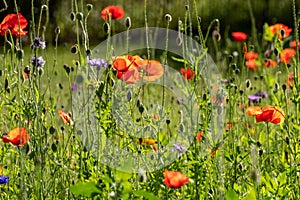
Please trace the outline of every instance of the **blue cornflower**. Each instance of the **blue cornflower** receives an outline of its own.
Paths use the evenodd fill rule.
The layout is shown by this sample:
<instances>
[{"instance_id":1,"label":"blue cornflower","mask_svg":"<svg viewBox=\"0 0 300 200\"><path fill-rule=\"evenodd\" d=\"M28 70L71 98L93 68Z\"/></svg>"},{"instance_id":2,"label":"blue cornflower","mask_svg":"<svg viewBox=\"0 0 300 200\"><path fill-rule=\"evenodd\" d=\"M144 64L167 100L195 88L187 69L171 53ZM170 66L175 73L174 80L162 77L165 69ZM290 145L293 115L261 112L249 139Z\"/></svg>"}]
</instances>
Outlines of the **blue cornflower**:
<instances>
[{"instance_id":1,"label":"blue cornflower","mask_svg":"<svg viewBox=\"0 0 300 200\"><path fill-rule=\"evenodd\" d=\"M98 68L103 67L107 67L107 63L104 59L96 58L94 59L92 59L88 61L88 64L90 67L93 66Z\"/></svg>"},{"instance_id":2,"label":"blue cornflower","mask_svg":"<svg viewBox=\"0 0 300 200\"><path fill-rule=\"evenodd\" d=\"M45 61L42 57L42 56L39 57L33 56L31 62L33 65L34 66L36 66L38 68L42 68L44 66L45 62Z\"/></svg>"},{"instance_id":3,"label":"blue cornflower","mask_svg":"<svg viewBox=\"0 0 300 200\"><path fill-rule=\"evenodd\" d=\"M0 184L7 184L9 181L9 177L3 176L0 175Z\"/></svg>"},{"instance_id":4,"label":"blue cornflower","mask_svg":"<svg viewBox=\"0 0 300 200\"><path fill-rule=\"evenodd\" d=\"M45 41L42 41L41 37L36 37L34 40L34 41L32 46L35 50L36 48L45 49L46 46Z\"/></svg>"},{"instance_id":5,"label":"blue cornflower","mask_svg":"<svg viewBox=\"0 0 300 200\"><path fill-rule=\"evenodd\" d=\"M269 95L265 92L256 92L258 93L253 94L262 98L267 98L268 96Z\"/></svg>"}]
</instances>

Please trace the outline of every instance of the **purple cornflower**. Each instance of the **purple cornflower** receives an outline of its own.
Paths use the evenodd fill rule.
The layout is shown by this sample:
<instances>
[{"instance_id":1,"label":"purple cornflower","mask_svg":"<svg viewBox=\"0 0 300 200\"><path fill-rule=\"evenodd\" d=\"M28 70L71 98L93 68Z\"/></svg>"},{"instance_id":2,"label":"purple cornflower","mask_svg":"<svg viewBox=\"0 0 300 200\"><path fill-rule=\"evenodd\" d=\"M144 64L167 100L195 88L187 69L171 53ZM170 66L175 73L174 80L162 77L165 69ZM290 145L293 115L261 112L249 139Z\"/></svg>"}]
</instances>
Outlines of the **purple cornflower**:
<instances>
[{"instance_id":1,"label":"purple cornflower","mask_svg":"<svg viewBox=\"0 0 300 200\"><path fill-rule=\"evenodd\" d=\"M9 182L9 177L3 176L0 175L0 184L5 184Z\"/></svg>"},{"instance_id":2,"label":"purple cornflower","mask_svg":"<svg viewBox=\"0 0 300 200\"><path fill-rule=\"evenodd\" d=\"M269 95L265 92L258 92L253 95L258 96L262 98L267 98L268 96Z\"/></svg>"},{"instance_id":3,"label":"purple cornflower","mask_svg":"<svg viewBox=\"0 0 300 200\"><path fill-rule=\"evenodd\" d=\"M72 83L71 87L72 91L74 91L78 89L79 87L76 83Z\"/></svg>"},{"instance_id":4,"label":"purple cornflower","mask_svg":"<svg viewBox=\"0 0 300 200\"><path fill-rule=\"evenodd\" d=\"M183 153L187 150L186 147L185 147L177 142L174 144L174 148L169 149L172 151L170 152L174 152L174 150L176 150L181 153Z\"/></svg>"},{"instance_id":5,"label":"purple cornflower","mask_svg":"<svg viewBox=\"0 0 300 200\"><path fill-rule=\"evenodd\" d=\"M41 37L36 37L33 42L32 48L33 47L35 50L36 48L45 49L46 46L45 41L42 41Z\"/></svg>"},{"instance_id":6,"label":"purple cornflower","mask_svg":"<svg viewBox=\"0 0 300 200\"><path fill-rule=\"evenodd\" d=\"M258 102L259 101L261 97L259 96L253 95L249 95L248 98L248 100L254 102Z\"/></svg>"},{"instance_id":7,"label":"purple cornflower","mask_svg":"<svg viewBox=\"0 0 300 200\"><path fill-rule=\"evenodd\" d=\"M45 62L43 58L42 57L42 56L39 57L33 56L31 62L33 65L34 66L38 68L42 68L44 66Z\"/></svg>"},{"instance_id":8,"label":"purple cornflower","mask_svg":"<svg viewBox=\"0 0 300 200\"><path fill-rule=\"evenodd\" d=\"M96 58L94 59L92 59L88 61L88 64L90 67L93 66L98 68L103 67L107 67L107 63L104 59Z\"/></svg>"}]
</instances>

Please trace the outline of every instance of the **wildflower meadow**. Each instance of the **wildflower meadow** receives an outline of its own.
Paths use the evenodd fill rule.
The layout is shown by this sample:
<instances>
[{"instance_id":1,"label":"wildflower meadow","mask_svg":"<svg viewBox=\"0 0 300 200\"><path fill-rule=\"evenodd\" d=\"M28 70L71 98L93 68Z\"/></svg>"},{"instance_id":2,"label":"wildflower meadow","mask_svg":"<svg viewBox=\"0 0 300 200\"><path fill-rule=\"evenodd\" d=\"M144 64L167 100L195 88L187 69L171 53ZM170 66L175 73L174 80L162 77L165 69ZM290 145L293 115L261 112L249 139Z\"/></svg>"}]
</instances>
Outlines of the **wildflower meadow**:
<instances>
[{"instance_id":1,"label":"wildflower meadow","mask_svg":"<svg viewBox=\"0 0 300 200\"><path fill-rule=\"evenodd\" d=\"M300 2L295 0L285 1L289 7L282 8L292 21L288 24L281 21L257 21L253 0L243 0L249 20L248 30L236 26L232 29L217 18L212 20L206 19L199 10L199 6L208 6L209 1L184 0L180 1L112 1L97 1L73 0L60 2L49 0L33 0L26 2L15 0L3 0L0 23L0 128L1 132L0 151L0 199L146 199L150 200L169 199L225 199L229 200L280 199L300 199L300 97L299 14ZM179 15L170 7L176 3L176 9L182 11L183 15ZM159 5L164 6L159 12L152 10ZM150 22L155 18L156 27ZM275 20L276 12L272 13Z\"/></svg>"}]
</instances>

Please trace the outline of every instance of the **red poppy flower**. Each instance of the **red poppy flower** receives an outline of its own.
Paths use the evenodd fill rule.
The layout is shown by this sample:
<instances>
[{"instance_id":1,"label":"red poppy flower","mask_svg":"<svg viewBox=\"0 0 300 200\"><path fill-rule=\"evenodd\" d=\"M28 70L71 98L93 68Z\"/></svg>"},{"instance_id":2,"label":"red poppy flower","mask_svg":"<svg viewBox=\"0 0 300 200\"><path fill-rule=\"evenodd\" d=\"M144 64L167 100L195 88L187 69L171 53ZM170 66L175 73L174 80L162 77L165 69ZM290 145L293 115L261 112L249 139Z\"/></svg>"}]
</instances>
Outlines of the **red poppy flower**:
<instances>
[{"instance_id":1,"label":"red poppy flower","mask_svg":"<svg viewBox=\"0 0 300 200\"><path fill-rule=\"evenodd\" d=\"M201 141L203 136L204 136L204 133L202 132L198 132L196 138L199 143Z\"/></svg>"},{"instance_id":2,"label":"red poppy flower","mask_svg":"<svg viewBox=\"0 0 300 200\"><path fill-rule=\"evenodd\" d=\"M287 86L289 87L295 84L294 81L294 72L292 72L288 75ZM300 79L300 74L298 74L298 79Z\"/></svg>"},{"instance_id":3,"label":"red poppy flower","mask_svg":"<svg viewBox=\"0 0 300 200\"><path fill-rule=\"evenodd\" d=\"M111 17L111 19L115 19L118 20L123 18L124 16L124 10L119 6L108 6L104 8L101 13L101 17L105 20L108 20L109 18L110 15Z\"/></svg>"},{"instance_id":4,"label":"red poppy flower","mask_svg":"<svg viewBox=\"0 0 300 200\"><path fill-rule=\"evenodd\" d=\"M60 116L64 123L65 124L69 125L73 125L74 122L73 121L71 117L71 114L69 113L67 113L62 110L58 110L59 116Z\"/></svg>"},{"instance_id":5,"label":"red poppy flower","mask_svg":"<svg viewBox=\"0 0 300 200\"><path fill-rule=\"evenodd\" d=\"M10 30L12 34L18 36L18 37L22 37L26 35L27 33L27 31L22 30L25 29L28 23L21 13L18 13L18 15L16 14L8 14L3 20L0 25L0 33L3 37L7 32L7 30Z\"/></svg>"},{"instance_id":6,"label":"red poppy flower","mask_svg":"<svg viewBox=\"0 0 300 200\"><path fill-rule=\"evenodd\" d=\"M270 122L274 124L278 124L284 121L285 117L285 115L282 109L276 106L271 106L267 105L262 109L262 113L257 115L256 116L256 122Z\"/></svg>"},{"instance_id":7,"label":"red poppy flower","mask_svg":"<svg viewBox=\"0 0 300 200\"><path fill-rule=\"evenodd\" d=\"M165 185L169 187L170 188L179 188L185 184L189 182L189 178L179 172L175 171L171 171L165 170L164 173L164 181Z\"/></svg>"},{"instance_id":8,"label":"red poppy flower","mask_svg":"<svg viewBox=\"0 0 300 200\"><path fill-rule=\"evenodd\" d=\"M21 128L20 129L19 127L12 130L7 133L4 133L2 136L2 140L4 143L8 143L9 142L16 146L21 146L25 145L28 140L29 142L30 137L28 133L27 135L26 129L25 127Z\"/></svg>"},{"instance_id":9,"label":"red poppy flower","mask_svg":"<svg viewBox=\"0 0 300 200\"><path fill-rule=\"evenodd\" d=\"M290 61L296 54L296 53L295 49L291 48L285 48L280 54L280 60L281 62L286 64L290 63Z\"/></svg>"},{"instance_id":10,"label":"red poppy flower","mask_svg":"<svg viewBox=\"0 0 300 200\"><path fill-rule=\"evenodd\" d=\"M258 53L254 52L246 52L248 53L244 53L246 54L244 55L246 60L252 60L258 58Z\"/></svg>"},{"instance_id":11,"label":"red poppy flower","mask_svg":"<svg viewBox=\"0 0 300 200\"><path fill-rule=\"evenodd\" d=\"M273 68L277 66L277 62L271 59L266 59L263 64L263 66L270 68Z\"/></svg>"},{"instance_id":12,"label":"red poppy flower","mask_svg":"<svg viewBox=\"0 0 300 200\"><path fill-rule=\"evenodd\" d=\"M266 105L265 107L261 109L259 106L252 106L248 108L247 109L246 111L248 115L257 117L256 118L256 122L269 122L274 124L278 124L284 121L285 117L285 115L282 109L276 106L274 106Z\"/></svg>"},{"instance_id":13,"label":"red poppy flower","mask_svg":"<svg viewBox=\"0 0 300 200\"><path fill-rule=\"evenodd\" d=\"M242 32L232 32L232 34L231 34L234 40L238 42L241 42L247 39L248 37L246 33Z\"/></svg>"},{"instance_id":14,"label":"red poppy flower","mask_svg":"<svg viewBox=\"0 0 300 200\"><path fill-rule=\"evenodd\" d=\"M279 24L276 24L269 26L269 28L271 31L271 32L273 35L278 34L278 39L282 40L284 38L288 37L292 31L292 29L287 26L283 24L277 23Z\"/></svg>"},{"instance_id":15,"label":"red poppy flower","mask_svg":"<svg viewBox=\"0 0 300 200\"><path fill-rule=\"evenodd\" d=\"M250 69L255 70L258 65L256 61L256 60L253 59L251 60L246 61L245 66L246 64L246 68L247 67Z\"/></svg>"},{"instance_id":16,"label":"red poppy flower","mask_svg":"<svg viewBox=\"0 0 300 200\"><path fill-rule=\"evenodd\" d=\"M228 131L232 128L233 124L232 122L228 122L226 125L225 130Z\"/></svg>"},{"instance_id":17,"label":"red poppy flower","mask_svg":"<svg viewBox=\"0 0 300 200\"><path fill-rule=\"evenodd\" d=\"M188 80L192 80L195 76L195 74L193 70L189 68L182 68L180 69L181 71L182 76Z\"/></svg>"}]
</instances>

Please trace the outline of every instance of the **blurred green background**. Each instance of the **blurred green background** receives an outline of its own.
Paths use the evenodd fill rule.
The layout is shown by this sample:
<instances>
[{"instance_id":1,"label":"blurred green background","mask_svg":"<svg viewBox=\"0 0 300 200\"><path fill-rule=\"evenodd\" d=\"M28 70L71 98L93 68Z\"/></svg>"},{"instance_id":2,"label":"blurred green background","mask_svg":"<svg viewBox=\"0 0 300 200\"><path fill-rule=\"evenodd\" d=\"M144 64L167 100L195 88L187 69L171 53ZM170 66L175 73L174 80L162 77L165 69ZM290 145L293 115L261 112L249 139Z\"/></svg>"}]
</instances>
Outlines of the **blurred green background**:
<instances>
[{"instance_id":1,"label":"blurred green background","mask_svg":"<svg viewBox=\"0 0 300 200\"><path fill-rule=\"evenodd\" d=\"M210 22L216 18L220 20L220 30L223 35L224 32L243 31L249 34L251 25L247 0L197 0L197 8L198 14L201 18L203 31L205 32ZM101 10L108 5L118 5L124 8L125 12L125 17L122 19L113 23L114 31L118 32L126 30L124 22L126 15L132 18L132 28L141 27L145 25L143 5L144 7L144 0L77 0L79 9L84 15L87 13L86 4L88 3L93 5L93 10L88 19L88 28L91 45L97 44L105 38L105 33L103 29L104 20L100 16ZM48 4L49 8L49 24L45 35L47 41L54 41L54 30L58 25L61 30L59 40L60 44L67 43L74 43L76 40L75 22L71 21L70 16L72 9L72 0L17 0L18 8L21 13L30 21L32 17L31 13L32 9L31 3L34 3L35 22L39 19L40 12L42 4ZM261 33L263 24L266 22L270 24L277 23L283 23L291 27L293 26L292 11L292 0L251 0L256 21L256 28ZM183 20L186 12L185 5L190 4L191 14L194 22L196 22L196 16L194 10L193 0L148 0L148 7L147 9L149 26L154 26L165 27L166 23L163 16L169 12L173 18L171 25L171 29L177 29L178 19ZM0 20L10 13L15 12L14 0L6 0L8 8L0 13ZM298 11L300 4L300 0L296 0L296 5ZM4 8L4 1L1 0L0 7ZM45 19L45 12L42 17L43 22Z\"/></svg>"}]
</instances>

